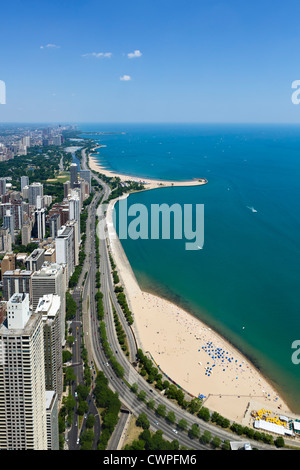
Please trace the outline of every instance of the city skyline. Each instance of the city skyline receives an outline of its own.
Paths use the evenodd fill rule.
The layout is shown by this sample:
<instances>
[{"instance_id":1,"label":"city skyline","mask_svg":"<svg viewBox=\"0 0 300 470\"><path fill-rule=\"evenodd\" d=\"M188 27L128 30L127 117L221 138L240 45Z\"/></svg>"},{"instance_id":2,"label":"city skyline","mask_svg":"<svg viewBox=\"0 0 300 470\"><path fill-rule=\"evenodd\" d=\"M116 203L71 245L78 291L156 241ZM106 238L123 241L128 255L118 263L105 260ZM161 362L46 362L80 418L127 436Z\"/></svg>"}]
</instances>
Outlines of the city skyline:
<instances>
[{"instance_id":1,"label":"city skyline","mask_svg":"<svg viewBox=\"0 0 300 470\"><path fill-rule=\"evenodd\" d=\"M292 83L299 78L294 46L299 38L297 19L299 4L292 0L288 10L279 2L265 0L247 5L237 1L190 1L188 5L181 1L165 2L131 2L125 5L119 1L107 4L92 1L84 2L45 2L41 5L34 1L2 6L3 23L0 34L3 46L0 52L0 79L6 84L6 104L0 105L0 122L244 122L299 122L299 107L292 103Z\"/></svg>"}]
</instances>

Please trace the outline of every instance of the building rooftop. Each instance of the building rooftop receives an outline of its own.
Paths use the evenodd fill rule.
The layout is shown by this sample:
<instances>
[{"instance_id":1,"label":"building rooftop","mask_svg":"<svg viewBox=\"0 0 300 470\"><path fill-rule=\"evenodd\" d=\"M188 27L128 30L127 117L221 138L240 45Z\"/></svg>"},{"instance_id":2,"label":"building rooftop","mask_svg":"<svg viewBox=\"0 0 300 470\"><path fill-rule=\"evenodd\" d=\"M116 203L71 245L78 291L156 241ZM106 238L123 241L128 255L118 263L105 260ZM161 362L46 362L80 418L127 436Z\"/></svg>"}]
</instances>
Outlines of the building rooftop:
<instances>
[{"instance_id":1,"label":"building rooftop","mask_svg":"<svg viewBox=\"0 0 300 470\"><path fill-rule=\"evenodd\" d=\"M25 299L28 294L22 293L16 293L8 300L12 303L22 303Z\"/></svg>"},{"instance_id":2,"label":"building rooftop","mask_svg":"<svg viewBox=\"0 0 300 470\"><path fill-rule=\"evenodd\" d=\"M38 305L36 309L36 313L41 313L50 317L52 317L56 315L58 310L59 310L60 304L60 297L57 295L49 294L45 294L44 296L39 299L39 301Z\"/></svg>"}]
</instances>

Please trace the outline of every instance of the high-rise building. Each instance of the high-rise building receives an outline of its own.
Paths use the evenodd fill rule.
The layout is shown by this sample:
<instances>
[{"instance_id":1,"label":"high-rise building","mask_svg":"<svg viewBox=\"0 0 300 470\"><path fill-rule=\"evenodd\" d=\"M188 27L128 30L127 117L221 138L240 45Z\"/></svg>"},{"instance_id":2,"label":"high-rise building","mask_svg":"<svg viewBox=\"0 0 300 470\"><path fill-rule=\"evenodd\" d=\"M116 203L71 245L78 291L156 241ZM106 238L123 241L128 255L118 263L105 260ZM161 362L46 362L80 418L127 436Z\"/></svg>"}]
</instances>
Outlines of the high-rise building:
<instances>
[{"instance_id":1,"label":"high-rise building","mask_svg":"<svg viewBox=\"0 0 300 470\"><path fill-rule=\"evenodd\" d=\"M6 317L7 304L8 303L4 301L0 301L0 325L1 325Z\"/></svg>"},{"instance_id":2,"label":"high-rise building","mask_svg":"<svg viewBox=\"0 0 300 470\"><path fill-rule=\"evenodd\" d=\"M70 183L71 189L74 188L74 184L78 182L78 165L76 163L72 163L70 166Z\"/></svg>"},{"instance_id":3,"label":"high-rise building","mask_svg":"<svg viewBox=\"0 0 300 470\"><path fill-rule=\"evenodd\" d=\"M47 450L47 431L44 350L43 324L41 315L33 313L29 310L29 299L28 294L15 294L7 303L7 317L0 327L0 450Z\"/></svg>"},{"instance_id":4,"label":"high-rise building","mask_svg":"<svg viewBox=\"0 0 300 470\"><path fill-rule=\"evenodd\" d=\"M61 264L66 266L67 270L67 279L69 280L72 275L74 271L75 260L74 259L74 227L65 225L60 228L57 236L55 240L56 256L56 263Z\"/></svg>"},{"instance_id":5,"label":"high-rise building","mask_svg":"<svg viewBox=\"0 0 300 470\"><path fill-rule=\"evenodd\" d=\"M44 208L40 209L35 210L35 222L32 231L32 236L35 238L42 239L45 237L46 233L46 212Z\"/></svg>"},{"instance_id":6,"label":"high-rise building","mask_svg":"<svg viewBox=\"0 0 300 470\"><path fill-rule=\"evenodd\" d=\"M44 263L45 259L45 249L36 248L31 254L30 254L26 260L26 268L28 271L32 271L32 272L40 270Z\"/></svg>"},{"instance_id":7,"label":"high-rise building","mask_svg":"<svg viewBox=\"0 0 300 470\"><path fill-rule=\"evenodd\" d=\"M64 198L67 198L69 194L70 190L70 181L66 181L64 184Z\"/></svg>"},{"instance_id":8,"label":"high-rise building","mask_svg":"<svg viewBox=\"0 0 300 470\"><path fill-rule=\"evenodd\" d=\"M10 210L6 210L6 213L3 218L3 227L8 229L12 239L12 243L14 243L15 239L15 233L14 235L15 225L15 220L13 212L13 209L8 209Z\"/></svg>"},{"instance_id":9,"label":"high-rise building","mask_svg":"<svg viewBox=\"0 0 300 470\"><path fill-rule=\"evenodd\" d=\"M36 207L37 209L41 209L44 208L44 196L37 195L36 200Z\"/></svg>"},{"instance_id":10,"label":"high-rise building","mask_svg":"<svg viewBox=\"0 0 300 470\"><path fill-rule=\"evenodd\" d=\"M22 192L23 199L29 200L29 185L25 186L24 185Z\"/></svg>"},{"instance_id":11,"label":"high-rise building","mask_svg":"<svg viewBox=\"0 0 300 470\"><path fill-rule=\"evenodd\" d=\"M46 391L46 408L47 430L47 450L59 450L59 437L58 416L58 399L57 395L55 391Z\"/></svg>"},{"instance_id":12,"label":"high-rise building","mask_svg":"<svg viewBox=\"0 0 300 470\"><path fill-rule=\"evenodd\" d=\"M51 208L49 211L48 215L49 219L53 214L59 213L60 215L60 224L63 225L64 225L67 220L69 220L69 204L67 200L64 201L60 203L55 203Z\"/></svg>"},{"instance_id":13,"label":"high-rise building","mask_svg":"<svg viewBox=\"0 0 300 470\"><path fill-rule=\"evenodd\" d=\"M74 264L76 267L79 263L79 257L80 239L78 233L80 233L78 229L78 221L74 219L70 221L68 221L66 222L65 227L71 227L73 230L73 248L74 260Z\"/></svg>"},{"instance_id":14,"label":"high-rise building","mask_svg":"<svg viewBox=\"0 0 300 470\"><path fill-rule=\"evenodd\" d=\"M47 294L38 300L39 302L35 313L41 313L44 327L44 347L45 369L45 380L46 390L54 390L57 394L59 401L62 396L63 390L63 369L61 339L61 304L59 295Z\"/></svg>"},{"instance_id":15,"label":"high-rise building","mask_svg":"<svg viewBox=\"0 0 300 470\"><path fill-rule=\"evenodd\" d=\"M28 271L19 269L15 269L13 270L6 270L2 276L3 282L3 293L4 299L8 301L10 297L11 297L16 293L28 293L31 301L32 295L32 286L31 282L32 278L32 271Z\"/></svg>"},{"instance_id":16,"label":"high-rise building","mask_svg":"<svg viewBox=\"0 0 300 470\"><path fill-rule=\"evenodd\" d=\"M23 140L21 141L23 146L30 147L30 136L25 136L21 139Z\"/></svg>"},{"instance_id":17,"label":"high-rise building","mask_svg":"<svg viewBox=\"0 0 300 470\"><path fill-rule=\"evenodd\" d=\"M31 242L31 237L32 225L30 220L27 220L22 226L21 231L22 241L22 245L26 246L27 245Z\"/></svg>"},{"instance_id":18,"label":"high-rise building","mask_svg":"<svg viewBox=\"0 0 300 470\"><path fill-rule=\"evenodd\" d=\"M61 135L57 135L53 137L53 145L55 145L60 146L62 143L62 139Z\"/></svg>"},{"instance_id":19,"label":"high-rise building","mask_svg":"<svg viewBox=\"0 0 300 470\"><path fill-rule=\"evenodd\" d=\"M23 209L22 200L18 199L11 201L11 209L12 213L14 216L14 226L15 230L20 230L23 222L24 217L23 216Z\"/></svg>"},{"instance_id":20,"label":"high-rise building","mask_svg":"<svg viewBox=\"0 0 300 470\"><path fill-rule=\"evenodd\" d=\"M78 239L79 241L81 236L80 231L80 216L81 210L80 208L81 206L79 198L76 194L69 199L69 221L76 220L78 223L77 229L78 233Z\"/></svg>"},{"instance_id":21,"label":"high-rise building","mask_svg":"<svg viewBox=\"0 0 300 470\"><path fill-rule=\"evenodd\" d=\"M55 213L49 218L50 236L50 237L54 239L57 235L59 228L60 230L61 224L61 218L60 213Z\"/></svg>"},{"instance_id":22,"label":"high-rise building","mask_svg":"<svg viewBox=\"0 0 300 470\"><path fill-rule=\"evenodd\" d=\"M29 186L29 177L27 176L21 176L21 191L23 194L23 189L25 186Z\"/></svg>"},{"instance_id":23,"label":"high-rise building","mask_svg":"<svg viewBox=\"0 0 300 470\"><path fill-rule=\"evenodd\" d=\"M38 182L34 182L28 186L28 196L29 204L36 207L37 205L37 196L39 196L43 197L43 186L42 184Z\"/></svg>"},{"instance_id":24,"label":"high-rise building","mask_svg":"<svg viewBox=\"0 0 300 470\"><path fill-rule=\"evenodd\" d=\"M4 227L0 227L0 252L11 252L12 248L12 238L9 232L9 229Z\"/></svg>"},{"instance_id":25,"label":"high-rise building","mask_svg":"<svg viewBox=\"0 0 300 470\"><path fill-rule=\"evenodd\" d=\"M88 182L90 191L91 189L91 171L89 170L80 170L80 178L81 178L87 182Z\"/></svg>"},{"instance_id":26,"label":"high-rise building","mask_svg":"<svg viewBox=\"0 0 300 470\"><path fill-rule=\"evenodd\" d=\"M59 296L61 301L61 341L64 345L65 337L65 306L66 284L66 273L64 267L56 263L47 264L45 263L41 270L34 272L32 276L32 305L34 312L38 305L40 299L43 295L48 294L54 294Z\"/></svg>"},{"instance_id":27,"label":"high-rise building","mask_svg":"<svg viewBox=\"0 0 300 470\"><path fill-rule=\"evenodd\" d=\"M0 180L0 196L5 195L6 193L6 178L1 177Z\"/></svg>"},{"instance_id":28,"label":"high-rise building","mask_svg":"<svg viewBox=\"0 0 300 470\"><path fill-rule=\"evenodd\" d=\"M6 271L10 271L15 269L16 261L16 255L15 253L10 251L6 253L1 262L1 270L2 280ZM5 299L8 300L8 298Z\"/></svg>"}]
</instances>

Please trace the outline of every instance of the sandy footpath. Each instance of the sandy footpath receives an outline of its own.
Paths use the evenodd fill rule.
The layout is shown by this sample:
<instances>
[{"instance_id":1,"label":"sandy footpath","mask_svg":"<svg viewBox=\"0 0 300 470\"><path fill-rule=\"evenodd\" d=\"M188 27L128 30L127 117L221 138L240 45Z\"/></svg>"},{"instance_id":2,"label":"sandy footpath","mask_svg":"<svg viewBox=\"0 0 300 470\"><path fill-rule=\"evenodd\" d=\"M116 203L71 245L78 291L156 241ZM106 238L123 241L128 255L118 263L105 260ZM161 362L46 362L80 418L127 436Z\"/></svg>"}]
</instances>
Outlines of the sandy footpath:
<instances>
[{"instance_id":1,"label":"sandy footpath","mask_svg":"<svg viewBox=\"0 0 300 470\"><path fill-rule=\"evenodd\" d=\"M139 346L160 368L169 378L193 396L203 395L207 407L234 421L242 423L245 419L246 409L249 413L249 403L254 403L258 409L264 408L282 414L292 415L287 405L276 391L251 363L230 344L197 318L167 300L141 290L114 227L113 220L113 210L116 200L110 202L106 213L107 234L111 252L117 267L120 279L124 287L128 303L134 317L133 329ZM103 168L99 166L94 158L89 156L89 165L93 171L104 173ZM161 187L161 182L157 181L153 182L147 189L154 187ZM128 180L126 175L116 175L121 177ZM200 184L196 182L186 182L186 184ZM107 176L112 176L111 172L107 171Z\"/></svg>"}]
</instances>

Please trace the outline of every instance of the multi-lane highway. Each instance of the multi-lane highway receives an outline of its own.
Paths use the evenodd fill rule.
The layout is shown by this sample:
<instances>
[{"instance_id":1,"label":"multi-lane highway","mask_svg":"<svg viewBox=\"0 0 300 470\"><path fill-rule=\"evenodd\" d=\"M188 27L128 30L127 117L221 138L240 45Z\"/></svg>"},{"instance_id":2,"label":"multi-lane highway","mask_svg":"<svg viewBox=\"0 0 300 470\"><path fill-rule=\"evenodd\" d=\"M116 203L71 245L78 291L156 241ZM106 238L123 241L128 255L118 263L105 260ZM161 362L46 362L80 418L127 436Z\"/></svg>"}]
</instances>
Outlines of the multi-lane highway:
<instances>
[{"instance_id":1,"label":"multi-lane highway","mask_svg":"<svg viewBox=\"0 0 300 470\"><path fill-rule=\"evenodd\" d=\"M192 439L184 432L167 423L165 419L157 416L154 411L149 410L146 404L150 399L154 400L156 409L159 404L165 405L167 412L174 411L177 422L183 418L187 423L187 430L196 422L202 435L204 431L210 431L213 437L217 436L222 440L247 441L227 431L205 422L183 410L150 385L138 372L134 366L137 345L132 330L128 325L115 295L107 244L105 237L105 224L98 224L101 283L101 290L103 294L104 318L108 339L111 349L119 363L124 368L124 377L122 378L115 374L102 348L99 333L99 321L97 317L95 298L96 291L95 284L95 278L97 270L95 245L96 227L95 220L97 214L99 221L103 216L100 204L97 208L100 196L104 202L110 193L110 188L94 173L93 176L103 188L101 193L96 195L88 208L89 213L87 221L86 254L85 266L82 273L83 277L87 273L82 293L83 305L83 325L85 346L97 369L101 369L108 379L111 389L117 392L122 403L137 417L142 411L147 414L152 430L162 430L165 438L170 440L177 439L181 445L191 449L207 450L212 447L200 443L199 439ZM113 304L126 333L130 351L130 360L125 356L118 342L113 321ZM146 394L146 401L139 400L136 394L131 391L128 385L137 384L139 393L142 389ZM275 449L266 445L252 442L253 446L263 449ZM85 150L83 151L82 166L86 168ZM95 378L95 370L92 370L92 377Z\"/></svg>"}]
</instances>

